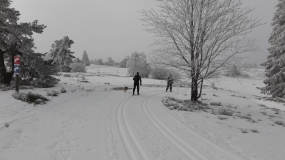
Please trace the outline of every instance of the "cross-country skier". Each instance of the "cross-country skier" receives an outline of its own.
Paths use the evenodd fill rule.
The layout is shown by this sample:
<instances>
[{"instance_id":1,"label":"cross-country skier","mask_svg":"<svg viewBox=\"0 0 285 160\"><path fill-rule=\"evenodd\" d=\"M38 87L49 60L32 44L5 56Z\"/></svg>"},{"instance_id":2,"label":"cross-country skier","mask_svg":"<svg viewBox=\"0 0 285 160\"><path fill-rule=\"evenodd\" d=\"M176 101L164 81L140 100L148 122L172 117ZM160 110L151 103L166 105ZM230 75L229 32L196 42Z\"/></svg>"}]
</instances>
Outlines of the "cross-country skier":
<instances>
[{"instance_id":1,"label":"cross-country skier","mask_svg":"<svg viewBox=\"0 0 285 160\"><path fill-rule=\"evenodd\" d=\"M139 84L142 85L141 76L140 78L139 72L137 72L137 76L136 74L133 79L134 81L133 94L133 96L136 88L137 86L137 93L139 96Z\"/></svg>"},{"instance_id":2,"label":"cross-country skier","mask_svg":"<svg viewBox=\"0 0 285 160\"><path fill-rule=\"evenodd\" d=\"M167 78L167 86L166 91L167 93L169 86L170 88L170 92L172 92L172 89L173 79L171 75Z\"/></svg>"}]
</instances>

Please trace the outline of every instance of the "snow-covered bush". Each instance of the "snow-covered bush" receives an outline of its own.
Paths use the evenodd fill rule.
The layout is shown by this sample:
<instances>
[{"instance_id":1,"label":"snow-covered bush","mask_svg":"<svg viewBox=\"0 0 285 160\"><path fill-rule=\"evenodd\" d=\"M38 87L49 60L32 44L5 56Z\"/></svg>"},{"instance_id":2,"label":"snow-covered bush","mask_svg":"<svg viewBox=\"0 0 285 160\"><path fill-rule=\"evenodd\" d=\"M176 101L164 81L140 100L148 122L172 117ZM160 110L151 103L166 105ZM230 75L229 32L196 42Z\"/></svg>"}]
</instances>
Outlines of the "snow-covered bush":
<instances>
[{"instance_id":1,"label":"snow-covered bush","mask_svg":"<svg viewBox=\"0 0 285 160\"><path fill-rule=\"evenodd\" d=\"M45 104L46 102L41 99L38 99L34 101L35 106L36 105L41 104Z\"/></svg>"},{"instance_id":2,"label":"snow-covered bush","mask_svg":"<svg viewBox=\"0 0 285 160\"><path fill-rule=\"evenodd\" d=\"M83 64L86 64L84 65L89 66L90 64L90 63L87 52L86 51L85 49L83 53L82 60Z\"/></svg>"},{"instance_id":3,"label":"snow-covered bush","mask_svg":"<svg viewBox=\"0 0 285 160\"><path fill-rule=\"evenodd\" d=\"M36 81L32 81L29 83L33 86L41 88L45 88L54 87L60 80L55 78L51 76L46 76L48 77L41 77L35 80Z\"/></svg>"},{"instance_id":4,"label":"snow-covered bush","mask_svg":"<svg viewBox=\"0 0 285 160\"><path fill-rule=\"evenodd\" d=\"M169 75L171 75L174 81L176 81L180 79L180 74L176 71L169 69L168 69L164 67L156 67L152 68L152 69L150 74L152 78L160 80L166 80Z\"/></svg>"},{"instance_id":5,"label":"snow-covered bush","mask_svg":"<svg viewBox=\"0 0 285 160\"><path fill-rule=\"evenodd\" d=\"M16 92L11 95L16 99L26 102L31 103L35 103L36 100L41 99L43 101L48 101L50 100L45 97L39 94L37 94L29 92L27 93Z\"/></svg>"},{"instance_id":6,"label":"snow-covered bush","mask_svg":"<svg viewBox=\"0 0 285 160\"><path fill-rule=\"evenodd\" d=\"M204 103L200 101L196 101L194 102L189 100L185 100L183 101L183 105L180 109L179 107L179 110L184 110L182 109L186 107L188 110L189 111L199 110L206 111L208 108L209 110L209 108L208 104Z\"/></svg>"},{"instance_id":7,"label":"snow-covered bush","mask_svg":"<svg viewBox=\"0 0 285 160\"><path fill-rule=\"evenodd\" d=\"M210 105L215 106L222 106L221 102L210 102Z\"/></svg>"},{"instance_id":8,"label":"snow-covered bush","mask_svg":"<svg viewBox=\"0 0 285 160\"><path fill-rule=\"evenodd\" d=\"M62 93L66 93L66 90L63 86L60 91Z\"/></svg>"},{"instance_id":9,"label":"snow-covered bush","mask_svg":"<svg viewBox=\"0 0 285 160\"><path fill-rule=\"evenodd\" d=\"M71 69L72 67L71 72L86 72L86 68L85 64L81 63L74 63L70 64Z\"/></svg>"},{"instance_id":10,"label":"snow-covered bush","mask_svg":"<svg viewBox=\"0 0 285 160\"><path fill-rule=\"evenodd\" d=\"M218 119L221 120L227 120L229 118L227 117L218 116Z\"/></svg>"},{"instance_id":11,"label":"snow-covered bush","mask_svg":"<svg viewBox=\"0 0 285 160\"><path fill-rule=\"evenodd\" d=\"M90 83L89 82L83 75L82 78L81 76L79 80L78 78L78 81L86 83Z\"/></svg>"},{"instance_id":12,"label":"snow-covered bush","mask_svg":"<svg viewBox=\"0 0 285 160\"><path fill-rule=\"evenodd\" d=\"M226 71L224 75L226 76L233 77L243 77L247 78L250 77L248 74L244 73L241 72L239 68L235 65L232 66Z\"/></svg>"},{"instance_id":13,"label":"snow-covered bush","mask_svg":"<svg viewBox=\"0 0 285 160\"><path fill-rule=\"evenodd\" d=\"M213 82L211 82L211 88L212 88L216 90L218 89L215 85L215 83Z\"/></svg>"},{"instance_id":14,"label":"snow-covered bush","mask_svg":"<svg viewBox=\"0 0 285 160\"><path fill-rule=\"evenodd\" d=\"M221 115L232 116L234 112L235 111L233 111L229 108L219 108L217 113L215 114Z\"/></svg>"},{"instance_id":15,"label":"snow-covered bush","mask_svg":"<svg viewBox=\"0 0 285 160\"><path fill-rule=\"evenodd\" d=\"M235 77L239 77L241 75L241 71L239 69L236 65L234 65L228 69L224 75L226 76Z\"/></svg>"},{"instance_id":16,"label":"snow-covered bush","mask_svg":"<svg viewBox=\"0 0 285 160\"><path fill-rule=\"evenodd\" d=\"M278 120L274 122L276 123L275 124L284 126L285 128L285 123L282 121Z\"/></svg>"},{"instance_id":17,"label":"snow-covered bush","mask_svg":"<svg viewBox=\"0 0 285 160\"><path fill-rule=\"evenodd\" d=\"M48 91L47 94L47 96L52 96L53 97L58 96L59 92L52 90L53 91Z\"/></svg>"},{"instance_id":18,"label":"snow-covered bush","mask_svg":"<svg viewBox=\"0 0 285 160\"><path fill-rule=\"evenodd\" d=\"M162 103L167 107L172 110L175 109L179 110L178 111L182 110L183 111L188 111L201 110L205 111L205 110L209 109L208 104L204 103L203 103L200 101L193 102L189 100L180 100L173 97L167 97L166 99L162 100Z\"/></svg>"},{"instance_id":19,"label":"snow-covered bush","mask_svg":"<svg viewBox=\"0 0 285 160\"><path fill-rule=\"evenodd\" d=\"M259 133L260 132L256 129L250 129L251 132L255 133Z\"/></svg>"},{"instance_id":20,"label":"snow-covered bush","mask_svg":"<svg viewBox=\"0 0 285 160\"><path fill-rule=\"evenodd\" d=\"M19 92L15 92L12 94L12 98L13 96L14 98L22 101L26 101L27 99L27 95L28 94Z\"/></svg>"},{"instance_id":21,"label":"snow-covered bush","mask_svg":"<svg viewBox=\"0 0 285 160\"><path fill-rule=\"evenodd\" d=\"M239 64L239 67L242 69L247 71L254 68L258 68L257 64L255 63L249 63L246 62Z\"/></svg>"},{"instance_id":22,"label":"snow-covered bush","mask_svg":"<svg viewBox=\"0 0 285 160\"><path fill-rule=\"evenodd\" d=\"M27 94L27 101L28 103L32 103L39 99L40 99L44 101L49 101L49 99L48 99L42 95L29 92Z\"/></svg>"}]
</instances>

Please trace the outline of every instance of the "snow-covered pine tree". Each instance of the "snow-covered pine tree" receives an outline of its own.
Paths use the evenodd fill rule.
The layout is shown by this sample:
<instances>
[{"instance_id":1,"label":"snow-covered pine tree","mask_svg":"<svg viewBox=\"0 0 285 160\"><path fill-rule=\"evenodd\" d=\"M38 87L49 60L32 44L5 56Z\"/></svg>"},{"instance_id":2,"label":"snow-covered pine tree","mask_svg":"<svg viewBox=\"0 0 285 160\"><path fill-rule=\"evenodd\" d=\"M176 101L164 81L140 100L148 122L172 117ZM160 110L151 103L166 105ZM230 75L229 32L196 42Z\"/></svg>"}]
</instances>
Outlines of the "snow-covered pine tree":
<instances>
[{"instance_id":1,"label":"snow-covered pine tree","mask_svg":"<svg viewBox=\"0 0 285 160\"><path fill-rule=\"evenodd\" d=\"M23 79L27 79L36 78L38 82L48 82L48 86L52 86L57 83L56 79L50 75L55 73L54 66L48 61L44 61L42 58L45 54L37 53L33 50L36 48L33 37L34 33L41 34L46 27L46 26L42 24L38 24L38 20L34 20L33 22L19 22L20 16L20 12L11 7L12 0L0 0L0 82L6 85L10 85L14 72L14 55L21 55L21 70L20 74ZM40 87L46 87L41 85Z\"/></svg>"},{"instance_id":2,"label":"snow-covered pine tree","mask_svg":"<svg viewBox=\"0 0 285 160\"><path fill-rule=\"evenodd\" d=\"M266 77L268 78L263 81L267 85L261 89L264 94L268 94L273 96L271 97L281 97L285 98L285 0L279 0L278 4L276 7L277 9L274 16L272 26L273 26L273 30L269 39L269 44L270 42L271 46L269 49L269 54L267 57L267 61L261 64L262 65L266 67Z\"/></svg>"},{"instance_id":3,"label":"snow-covered pine tree","mask_svg":"<svg viewBox=\"0 0 285 160\"><path fill-rule=\"evenodd\" d=\"M106 63L105 61L105 65L112 66L113 66L115 62L114 61L111 57L108 57Z\"/></svg>"},{"instance_id":4,"label":"snow-covered pine tree","mask_svg":"<svg viewBox=\"0 0 285 160\"><path fill-rule=\"evenodd\" d=\"M84 50L82 58L82 62L87 66L91 65L90 64L90 63L87 52Z\"/></svg>"},{"instance_id":5,"label":"snow-covered pine tree","mask_svg":"<svg viewBox=\"0 0 285 160\"><path fill-rule=\"evenodd\" d=\"M52 48L49 53L46 57L45 59L52 59L54 64L57 64L59 68L60 71L66 72L70 72L71 68L69 66L71 62L72 64L72 58L76 58L71 54L75 53L70 51L71 45L74 43L73 40L69 39L69 37L68 36L64 36L61 40L57 40L52 44Z\"/></svg>"}]
</instances>

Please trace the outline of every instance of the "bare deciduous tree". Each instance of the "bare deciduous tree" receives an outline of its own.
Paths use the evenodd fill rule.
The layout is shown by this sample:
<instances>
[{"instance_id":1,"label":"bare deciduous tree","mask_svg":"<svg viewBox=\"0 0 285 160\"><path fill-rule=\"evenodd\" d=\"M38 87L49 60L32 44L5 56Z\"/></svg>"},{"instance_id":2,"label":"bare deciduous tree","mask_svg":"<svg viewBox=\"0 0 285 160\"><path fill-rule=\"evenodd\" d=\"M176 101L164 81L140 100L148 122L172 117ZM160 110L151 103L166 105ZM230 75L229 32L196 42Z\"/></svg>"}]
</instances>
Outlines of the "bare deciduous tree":
<instances>
[{"instance_id":1,"label":"bare deciduous tree","mask_svg":"<svg viewBox=\"0 0 285 160\"><path fill-rule=\"evenodd\" d=\"M243 8L241 0L157 0L159 3L157 11L153 9L148 11L142 11L143 19L147 31L155 34L156 38L153 45L159 46L159 49L155 49L152 58L155 63L170 66L181 70L188 74L191 78L191 100L196 101L201 97L203 82L206 77L220 70L234 58L236 54L257 50L256 39L249 39L247 36L253 29L261 24L259 19L251 18L248 16L254 9L247 8ZM198 92L199 85L201 90Z\"/></svg>"},{"instance_id":2,"label":"bare deciduous tree","mask_svg":"<svg viewBox=\"0 0 285 160\"><path fill-rule=\"evenodd\" d=\"M135 52L131 54L131 55L128 59L127 63L126 67L127 65L129 75L132 76L136 75L137 72L139 72L140 76L143 78L147 78L149 76L151 69L150 65L147 62L147 58L145 54L143 53L142 53Z\"/></svg>"}]
</instances>

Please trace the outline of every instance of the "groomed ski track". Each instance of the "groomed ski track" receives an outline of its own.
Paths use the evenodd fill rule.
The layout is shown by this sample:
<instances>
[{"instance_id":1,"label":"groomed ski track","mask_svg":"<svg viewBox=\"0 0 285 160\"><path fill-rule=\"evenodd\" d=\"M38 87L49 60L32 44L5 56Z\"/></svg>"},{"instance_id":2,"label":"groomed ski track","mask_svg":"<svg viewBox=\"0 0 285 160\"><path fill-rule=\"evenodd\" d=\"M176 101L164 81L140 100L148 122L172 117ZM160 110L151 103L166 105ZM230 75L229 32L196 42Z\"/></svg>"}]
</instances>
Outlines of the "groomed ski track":
<instances>
[{"instance_id":1,"label":"groomed ski track","mask_svg":"<svg viewBox=\"0 0 285 160\"><path fill-rule=\"evenodd\" d=\"M162 88L152 88L142 87L140 96L133 96L129 93L125 93L122 91L104 91L67 93L53 99L45 105L33 107L32 105L23 106L23 102L12 103L2 108L2 116L7 116L7 120L10 124L9 128L0 128L0 159L11 160L23 159L36 160L62 159L73 160L79 159L86 160L91 158L97 160L237 160L248 159L241 156L238 152L218 146L217 144L198 133L191 125L183 123L175 115L179 112L169 110L163 106L162 101L163 97L178 93L166 93ZM15 114L12 109L16 109L22 107L21 111Z\"/></svg>"},{"instance_id":2,"label":"groomed ski track","mask_svg":"<svg viewBox=\"0 0 285 160\"><path fill-rule=\"evenodd\" d=\"M236 160L242 160L243 158L225 149L218 146L209 140L206 139L200 135L191 128L171 115L170 113L163 108L162 104L159 104L164 96L172 95L170 93L166 93L162 90L156 90L145 92L138 96L130 96L120 101L116 108L116 122L119 132L120 138L124 147L127 156L126 157L131 160L134 159L142 160L157 159L168 159L211 160L215 159ZM138 129L143 125L138 122L148 123L148 129L153 131L147 135L149 137L145 139L141 138L143 134L147 134L146 130L142 130ZM164 114L161 116L173 122L173 126L170 126L168 122L158 117L161 117L155 113ZM161 149L162 153L152 148L151 144L156 146L162 146L159 150ZM152 144L151 141L147 141L148 138L159 143L156 144ZM177 133L177 129L182 130L184 135ZM137 113L141 115L135 116L131 114ZM153 111L154 107L157 111ZM143 118L145 122L141 122ZM166 155L163 155L163 151Z\"/></svg>"}]
</instances>

